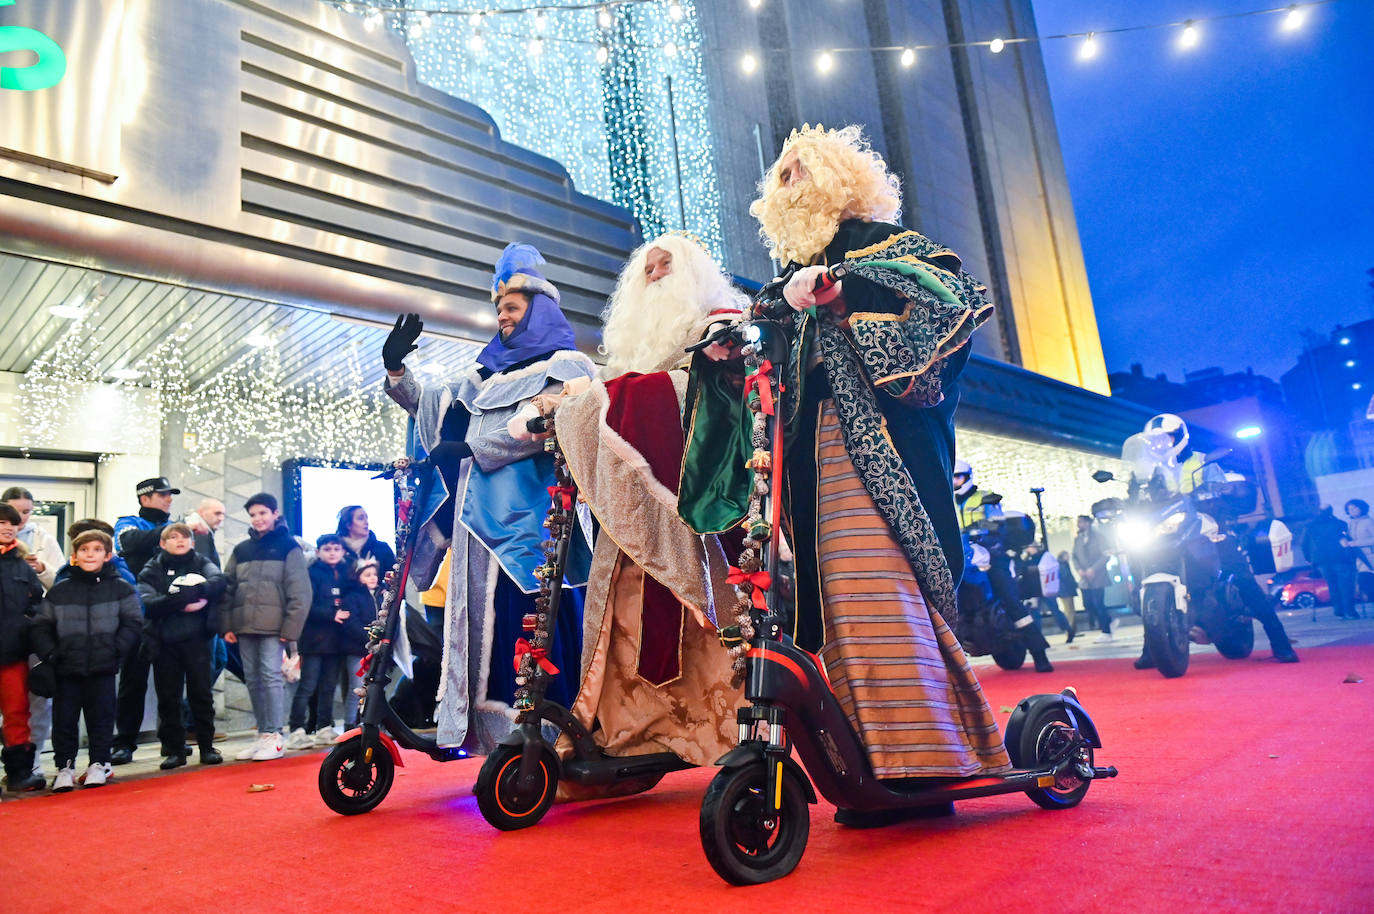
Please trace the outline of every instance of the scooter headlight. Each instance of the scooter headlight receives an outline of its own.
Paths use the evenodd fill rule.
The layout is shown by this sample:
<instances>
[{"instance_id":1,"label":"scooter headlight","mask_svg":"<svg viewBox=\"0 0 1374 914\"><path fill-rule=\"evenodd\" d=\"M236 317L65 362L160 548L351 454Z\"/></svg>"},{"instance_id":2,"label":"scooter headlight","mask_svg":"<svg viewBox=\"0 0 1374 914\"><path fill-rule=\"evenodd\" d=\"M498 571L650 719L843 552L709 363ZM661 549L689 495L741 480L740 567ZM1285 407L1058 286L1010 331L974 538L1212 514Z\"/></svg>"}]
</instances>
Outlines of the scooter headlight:
<instances>
[{"instance_id":1,"label":"scooter headlight","mask_svg":"<svg viewBox=\"0 0 1374 914\"><path fill-rule=\"evenodd\" d=\"M1123 549L1137 551L1148 548L1156 537L1156 531L1147 523L1138 519L1128 518L1121 521L1116 525L1117 539Z\"/></svg>"}]
</instances>

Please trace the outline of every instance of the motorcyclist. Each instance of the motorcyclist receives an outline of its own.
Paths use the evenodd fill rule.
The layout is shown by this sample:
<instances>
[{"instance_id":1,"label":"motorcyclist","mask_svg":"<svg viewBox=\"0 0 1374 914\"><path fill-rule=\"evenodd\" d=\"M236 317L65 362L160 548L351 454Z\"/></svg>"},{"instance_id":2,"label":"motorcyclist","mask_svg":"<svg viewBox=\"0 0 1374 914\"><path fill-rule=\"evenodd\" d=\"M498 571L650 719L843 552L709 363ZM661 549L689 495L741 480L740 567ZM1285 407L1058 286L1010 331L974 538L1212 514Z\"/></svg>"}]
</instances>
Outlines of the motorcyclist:
<instances>
[{"instance_id":1,"label":"motorcyclist","mask_svg":"<svg viewBox=\"0 0 1374 914\"><path fill-rule=\"evenodd\" d=\"M965 530L991 518L1002 516L1003 512L1001 505L1002 496L996 493L980 490L972 480L974 469L967 461L960 459L954 463L952 479L955 490L955 498L961 529Z\"/></svg>"}]
</instances>

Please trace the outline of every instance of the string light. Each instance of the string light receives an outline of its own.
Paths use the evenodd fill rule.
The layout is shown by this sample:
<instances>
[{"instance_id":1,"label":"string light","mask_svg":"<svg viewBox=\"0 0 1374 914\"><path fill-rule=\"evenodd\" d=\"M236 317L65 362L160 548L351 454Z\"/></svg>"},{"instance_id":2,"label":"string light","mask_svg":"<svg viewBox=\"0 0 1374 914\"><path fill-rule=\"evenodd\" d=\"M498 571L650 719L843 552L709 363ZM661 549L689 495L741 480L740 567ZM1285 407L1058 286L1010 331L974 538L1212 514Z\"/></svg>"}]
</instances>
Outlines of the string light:
<instances>
[{"instance_id":1,"label":"string light","mask_svg":"<svg viewBox=\"0 0 1374 914\"><path fill-rule=\"evenodd\" d=\"M763 0L748 0L748 6L753 10L757 10L761 7Z\"/></svg>"},{"instance_id":2,"label":"string light","mask_svg":"<svg viewBox=\"0 0 1374 914\"><path fill-rule=\"evenodd\" d=\"M833 55L829 51L824 51L819 54L816 59L816 69L822 74L827 74L832 71L834 63Z\"/></svg>"},{"instance_id":3,"label":"string light","mask_svg":"<svg viewBox=\"0 0 1374 914\"><path fill-rule=\"evenodd\" d=\"M546 155L566 168L578 191L629 208L645 235L684 227L718 258L723 255L720 202L698 0L626 0L622 2L543 2L495 4L494 0L409 0L410 11L426 6L434 19L432 28L413 40L402 24L397 32L410 48L419 82L481 107L496 123L501 139ZM483 54L468 45L476 30L472 18L481 11ZM543 40L542 54L533 55L528 43L536 36ZM668 118L668 77L671 81L673 118ZM610 14L610 29L601 27L599 12ZM685 191L679 212L678 176ZM673 120L676 127L677 157L674 153Z\"/></svg>"},{"instance_id":4,"label":"string light","mask_svg":"<svg viewBox=\"0 0 1374 914\"><path fill-rule=\"evenodd\" d=\"M908 68L912 67L915 63L916 59L916 52L910 48L904 48L901 53L900 58L900 62L903 67Z\"/></svg>"},{"instance_id":5,"label":"string light","mask_svg":"<svg viewBox=\"0 0 1374 914\"><path fill-rule=\"evenodd\" d=\"M1089 60L1093 58L1097 55L1098 49L1094 33L1090 32L1084 39L1079 49L1078 56L1080 60Z\"/></svg>"},{"instance_id":6,"label":"string light","mask_svg":"<svg viewBox=\"0 0 1374 914\"><path fill-rule=\"evenodd\" d=\"M613 25L613 18L611 13L607 8L603 7L597 10L597 23L600 28L605 29L610 29Z\"/></svg>"},{"instance_id":7,"label":"string light","mask_svg":"<svg viewBox=\"0 0 1374 914\"><path fill-rule=\"evenodd\" d=\"M543 54L544 48L544 43L543 39L537 37L531 39L527 45L527 50L530 56L537 57Z\"/></svg>"},{"instance_id":8,"label":"string light","mask_svg":"<svg viewBox=\"0 0 1374 914\"><path fill-rule=\"evenodd\" d=\"M469 16L468 23L474 29L481 27L483 20L483 12L479 11L480 12L475 12Z\"/></svg>"},{"instance_id":9,"label":"string light","mask_svg":"<svg viewBox=\"0 0 1374 914\"><path fill-rule=\"evenodd\" d=\"M999 37L993 39L989 44L989 50L994 54L1000 54L1003 50L1005 46L1005 41Z\"/></svg>"},{"instance_id":10,"label":"string light","mask_svg":"<svg viewBox=\"0 0 1374 914\"><path fill-rule=\"evenodd\" d=\"M1183 49L1190 49L1196 46L1199 40L1199 33L1197 27L1193 24L1192 20L1187 20L1185 24L1179 39L1179 47Z\"/></svg>"},{"instance_id":11,"label":"string light","mask_svg":"<svg viewBox=\"0 0 1374 914\"><path fill-rule=\"evenodd\" d=\"M484 43L482 34L479 30L472 33L467 40L466 44L469 50L476 54L480 54L484 48Z\"/></svg>"},{"instance_id":12,"label":"string light","mask_svg":"<svg viewBox=\"0 0 1374 914\"><path fill-rule=\"evenodd\" d=\"M676 43L670 41L663 46L663 51L666 56L670 58L674 58L678 55L679 49Z\"/></svg>"},{"instance_id":13,"label":"string light","mask_svg":"<svg viewBox=\"0 0 1374 914\"><path fill-rule=\"evenodd\" d=\"M752 74L758 69L758 61L756 56L750 52L745 52L740 59L740 68L746 74Z\"/></svg>"},{"instance_id":14,"label":"string light","mask_svg":"<svg viewBox=\"0 0 1374 914\"><path fill-rule=\"evenodd\" d=\"M1305 17L1305 11L1301 9L1298 5L1292 5L1288 9L1283 21L1283 28L1287 31L1295 31L1302 27Z\"/></svg>"},{"instance_id":15,"label":"string light","mask_svg":"<svg viewBox=\"0 0 1374 914\"><path fill-rule=\"evenodd\" d=\"M679 0L673 0L668 7L668 13L670 20L677 22L682 20L684 13Z\"/></svg>"}]
</instances>

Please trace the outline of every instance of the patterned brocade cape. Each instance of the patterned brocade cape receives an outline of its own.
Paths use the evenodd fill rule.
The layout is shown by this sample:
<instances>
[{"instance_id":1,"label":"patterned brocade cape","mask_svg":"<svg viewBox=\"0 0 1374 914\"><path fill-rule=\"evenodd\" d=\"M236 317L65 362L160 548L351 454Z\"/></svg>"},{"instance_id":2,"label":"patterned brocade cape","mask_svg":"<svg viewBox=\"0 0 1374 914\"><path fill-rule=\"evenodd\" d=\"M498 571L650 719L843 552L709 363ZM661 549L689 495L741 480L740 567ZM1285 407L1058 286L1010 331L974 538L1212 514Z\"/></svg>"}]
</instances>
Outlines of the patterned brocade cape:
<instances>
[{"instance_id":1,"label":"patterned brocade cape","mask_svg":"<svg viewBox=\"0 0 1374 914\"><path fill-rule=\"evenodd\" d=\"M860 732L879 777L963 774L1003 770L1008 762L986 701L949 626L956 620L955 590L964 562L951 484L958 385L971 334L992 313L981 284L963 271L956 255L923 236L895 225L850 220L842 224L823 259L847 267L844 285L847 319L820 308L789 317L791 348L783 373L783 406L787 424L786 487L788 530L795 551L797 604L793 635L799 645L820 654L839 699ZM689 402L693 408L680 488L679 513L699 533L726 530L742 519L748 496L749 414L725 376L729 368L697 360Z\"/></svg>"}]
</instances>

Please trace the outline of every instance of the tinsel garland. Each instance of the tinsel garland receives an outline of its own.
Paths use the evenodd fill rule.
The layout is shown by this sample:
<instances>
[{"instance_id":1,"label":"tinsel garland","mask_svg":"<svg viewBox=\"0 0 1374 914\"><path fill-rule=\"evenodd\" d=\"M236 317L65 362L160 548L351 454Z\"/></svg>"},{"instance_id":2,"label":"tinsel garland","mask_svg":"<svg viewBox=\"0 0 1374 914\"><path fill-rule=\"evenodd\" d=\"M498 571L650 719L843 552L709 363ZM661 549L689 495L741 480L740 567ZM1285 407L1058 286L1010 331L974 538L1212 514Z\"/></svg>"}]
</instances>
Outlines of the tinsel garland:
<instances>
[{"instance_id":1,"label":"tinsel garland","mask_svg":"<svg viewBox=\"0 0 1374 914\"><path fill-rule=\"evenodd\" d=\"M764 593L773 583L764 567L764 546L772 540L772 523L764 514L764 498L770 491L772 472L772 457L768 432L768 417L776 414L770 375L776 369L762 357L753 345L744 348L745 355L747 403L752 415L751 440L753 451L747 465L753 472L753 483L744 522L745 536L737 566L731 567L729 581L735 585L736 601L733 609L734 623L719 630L719 639L731 656L732 684L741 688L744 679L748 646L755 634L753 613L766 611Z\"/></svg>"},{"instance_id":2,"label":"tinsel garland","mask_svg":"<svg viewBox=\"0 0 1374 914\"><path fill-rule=\"evenodd\" d=\"M367 685L373 678L371 669L375 656L387 642L388 621L398 605L403 606L404 574L398 574L398 569L408 569L413 550L412 523L415 516L414 501L418 486L410 458L402 458L391 465L395 473L397 505L395 536L397 566L385 572L383 580L383 599L375 619L365 628L368 638L367 653L355 674L360 675L369 674L362 686L354 688L353 693L358 698L360 719Z\"/></svg>"},{"instance_id":3,"label":"tinsel garland","mask_svg":"<svg viewBox=\"0 0 1374 914\"><path fill-rule=\"evenodd\" d=\"M522 617L523 636L518 640L513 660L516 673L516 688L513 707L517 712L517 722L525 723L530 713L538 711L535 696L545 694L548 679L560 671L547 657L551 641L551 603L554 587L560 584L564 569L558 563L558 551L573 534L575 522L576 488L557 440L554 415L545 417L545 430L551 434L545 443L545 450L553 455L555 484L549 488L550 505L544 526L550 531L550 537L541 544L545 562L534 571L539 583L539 591L535 600L535 612Z\"/></svg>"}]
</instances>

